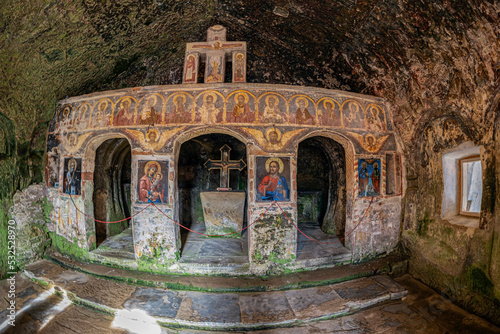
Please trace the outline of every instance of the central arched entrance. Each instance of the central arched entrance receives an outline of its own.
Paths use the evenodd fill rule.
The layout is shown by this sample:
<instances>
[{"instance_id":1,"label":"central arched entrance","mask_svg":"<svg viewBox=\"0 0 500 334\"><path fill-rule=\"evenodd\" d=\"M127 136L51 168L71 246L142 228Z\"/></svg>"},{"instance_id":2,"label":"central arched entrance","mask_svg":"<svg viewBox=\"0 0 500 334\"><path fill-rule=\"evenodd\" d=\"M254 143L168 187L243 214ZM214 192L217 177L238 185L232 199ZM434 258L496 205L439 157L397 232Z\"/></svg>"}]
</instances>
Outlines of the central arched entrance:
<instances>
[{"instance_id":1,"label":"central arched entrance","mask_svg":"<svg viewBox=\"0 0 500 334\"><path fill-rule=\"evenodd\" d=\"M297 205L299 228L307 235L316 240L328 244L319 244L298 233L297 259L301 260L321 258L336 258L341 259L349 257L351 252L344 247L344 242L346 219L346 160L345 151L342 145L330 138L319 136L315 136L306 139L299 143L297 159Z\"/></svg>"},{"instance_id":2,"label":"central arched entrance","mask_svg":"<svg viewBox=\"0 0 500 334\"><path fill-rule=\"evenodd\" d=\"M178 177L179 222L189 230L181 227L180 231L182 247L180 261L184 263L223 264L239 264L248 262L248 234L245 229L244 233L225 236L206 236L195 233L196 232L207 234L204 213L200 193L208 191L214 191L218 188L222 188L221 180L224 176L220 169L208 169L207 160L218 166L223 159L221 148L226 146L230 149L228 159L232 161L242 160L246 165L247 158L246 145L234 137L227 134L213 133L196 137L183 143L180 148L177 167ZM228 170L228 187L233 192L247 193L247 168L241 170L233 169ZM246 214L243 214L243 226L246 226Z\"/></svg>"},{"instance_id":3,"label":"central arched entrance","mask_svg":"<svg viewBox=\"0 0 500 334\"><path fill-rule=\"evenodd\" d=\"M98 221L104 221L108 222L121 220L130 217L131 209L131 147L127 139L123 138L113 138L104 141L95 152L94 176L93 180L94 184L93 200L94 206L95 229L96 243L97 249L93 253L112 258L127 258L134 259L132 232L130 226L130 219L115 223L103 223Z\"/></svg>"}]
</instances>

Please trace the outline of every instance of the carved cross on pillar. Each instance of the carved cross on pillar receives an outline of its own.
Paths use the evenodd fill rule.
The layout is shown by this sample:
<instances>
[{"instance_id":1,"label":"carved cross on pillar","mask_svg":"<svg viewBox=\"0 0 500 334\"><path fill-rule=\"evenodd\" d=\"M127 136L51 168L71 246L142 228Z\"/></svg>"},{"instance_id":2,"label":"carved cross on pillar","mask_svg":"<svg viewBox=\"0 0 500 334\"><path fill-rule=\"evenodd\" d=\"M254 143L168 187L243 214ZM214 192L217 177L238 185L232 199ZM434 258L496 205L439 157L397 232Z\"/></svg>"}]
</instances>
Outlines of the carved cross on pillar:
<instances>
[{"instance_id":1,"label":"carved cross on pillar","mask_svg":"<svg viewBox=\"0 0 500 334\"><path fill-rule=\"evenodd\" d=\"M220 187L216 190L232 190L229 187L229 171L232 169L236 169L240 171L247 166L242 159L235 161L229 160L231 148L226 144L220 148L221 154L221 160L212 160L210 159L205 162L204 166L210 170L217 169L221 170L220 181Z\"/></svg>"},{"instance_id":2,"label":"carved cross on pillar","mask_svg":"<svg viewBox=\"0 0 500 334\"><path fill-rule=\"evenodd\" d=\"M233 69L232 82L246 82L246 42L238 42L240 41L230 42L226 41L226 28L219 25L208 28L207 35L207 42L186 43L186 50L183 79L183 83L197 83L197 80L199 68L200 56L202 61L206 59L205 74L205 83L209 83L224 82L226 56L233 62Z\"/></svg>"}]
</instances>

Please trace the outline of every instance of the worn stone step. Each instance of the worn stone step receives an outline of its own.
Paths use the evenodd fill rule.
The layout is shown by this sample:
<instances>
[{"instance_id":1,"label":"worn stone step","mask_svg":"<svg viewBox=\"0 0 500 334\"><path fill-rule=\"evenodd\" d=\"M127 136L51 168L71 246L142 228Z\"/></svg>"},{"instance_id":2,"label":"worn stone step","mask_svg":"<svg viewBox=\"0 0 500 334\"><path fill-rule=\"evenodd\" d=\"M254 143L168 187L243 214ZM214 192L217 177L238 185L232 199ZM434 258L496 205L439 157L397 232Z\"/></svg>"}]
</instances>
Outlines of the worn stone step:
<instances>
[{"instance_id":1,"label":"worn stone step","mask_svg":"<svg viewBox=\"0 0 500 334\"><path fill-rule=\"evenodd\" d=\"M337 283L355 278L365 277L384 273L401 274L407 271L407 260L397 256L390 256L359 264L347 264L331 268L318 269L313 271L301 271L291 267L290 273L279 276L262 277L250 276L236 276L221 280L219 276L187 275L167 275L127 270L120 268L116 268L94 263L84 263L52 251L47 253L47 258L51 261L45 261L42 267L39 263L31 264L29 268L36 274L51 266L62 267L85 273L90 275L115 281L144 286L183 290L223 292L250 292L283 290L327 285ZM180 266L192 265L191 271L198 270L203 273L203 265L197 264L189 264L179 263ZM238 268L232 267L227 270L235 272Z\"/></svg>"},{"instance_id":2,"label":"worn stone step","mask_svg":"<svg viewBox=\"0 0 500 334\"><path fill-rule=\"evenodd\" d=\"M25 275L35 281L62 292L74 303L98 310L119 317L137 318L138 314L165 327L198 329L251 331L255 330L297 326L305 323L328 319L350 314L383 302L400 299L405 296L406 290L388 276L382 275L358 278L345 282L301 289L290 289L283 291L245 292L233 292L219 293L200 291L188 291L130 285L96 277L58 266L46 260L42 260L27 267ZM218 277L218 281L233 279Z\"/></svg>"}]
</instances>

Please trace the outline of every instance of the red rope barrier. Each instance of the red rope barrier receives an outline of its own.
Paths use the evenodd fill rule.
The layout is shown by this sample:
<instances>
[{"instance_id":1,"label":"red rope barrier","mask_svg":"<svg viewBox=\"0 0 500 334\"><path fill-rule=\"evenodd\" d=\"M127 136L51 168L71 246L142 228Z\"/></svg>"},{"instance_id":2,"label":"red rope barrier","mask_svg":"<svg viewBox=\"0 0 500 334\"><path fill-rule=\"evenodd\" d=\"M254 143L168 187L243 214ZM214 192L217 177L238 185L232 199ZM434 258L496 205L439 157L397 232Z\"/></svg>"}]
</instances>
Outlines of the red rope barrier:
<instances>
[{"instance_id":1,"label":"red rope barrier","mask_svg":"<svg viewBox=\"0 0 500 334\"><path fill-rule=\"evenodd\" d=\"M319 244L325 245L334 244L342 241L348 236L353 233L356 228L360 225L367 213L373 201L373 197L372 197L368 207L367 208L364 213L360 220L352 230L342 238L337 240L333 242L329 242L327 243L318 241L308 236L299 229L291 220L286 213L281 207L277 201L276 203L281 211L292 225L303 235L308 239Z\"/></svg>"},{"instance_id":2,"label":"red rope barrier","mask_svg":"<svg viewBox=\"0 0 500 334\"><path fill-rule=\"evenodd\" d=\"M308 239L319 244L327 245L336 243L341 241L354 232L355 229L360 225L367 213L373 201L373 197L372 197L368 207L365 211L363 215L360 220L352 230L342 238L335 241L326 243L318 241L308 236L303 232L299 229L297 225L293 223L286 213L281 207L278 202L274 201L271 204L256 220L244 228L237 231L225 234L216 235L212 235L206 234L192 230L185 226L179 223L172 218L167 215L162 211L153 203L151 203L138 212L131 216L130 217L115 221L103 221L95 219L87 215L80 210L78 208L74 202L71 193L70 198L76 210L84 216L97 222L109 224L121 222L128 220L136 216L141 213L149 207L154 206L159 212L174 223L183 228L191 232L201 235L213 237L221 236L225 236L235 234L243 231L251 226L261 219L264 214L266 214L273 205L276 204L287 219L298 231Z\"/></svg>"},{"instance_id":3,"label":"red rope barrier","mask_svg":"<svg viewBox=\"0 0 500 334\"><path fill-rule=\"evenodd\" d=\"M107 221L103 221L95 219L94 218L87 215L80 210L78 208L74 202L71 194L70 193L70 198L76 210L84 216L89 219L91 219L97 222L102 223L110 224L115 223L122 222L130 219L143 212L146 208L147 208L154 204L152 203L150 204L138 212L131 216L127 218L121 219L123 220L111 221L112 222Z\"/></svg>"},{"instance_id":4,"label":"red rope barrier","mask_svg":"<svg viewBox=\"0 0 500 334\"><path fill-rule=\"evenodd\" d=\"M261 219L261 218L264 214L268 212L268 210L277 202L273 202L259 217L259 218L244 228L237 231L225 234L213 235L206 234L192 230L181 224L177 222L162 211L153 203L151 204L167 218L179 226L191 232L201 235L213 237L221 236L225 236L235 234L243 231L251 226Z\"/></svg>"}]
</instances>

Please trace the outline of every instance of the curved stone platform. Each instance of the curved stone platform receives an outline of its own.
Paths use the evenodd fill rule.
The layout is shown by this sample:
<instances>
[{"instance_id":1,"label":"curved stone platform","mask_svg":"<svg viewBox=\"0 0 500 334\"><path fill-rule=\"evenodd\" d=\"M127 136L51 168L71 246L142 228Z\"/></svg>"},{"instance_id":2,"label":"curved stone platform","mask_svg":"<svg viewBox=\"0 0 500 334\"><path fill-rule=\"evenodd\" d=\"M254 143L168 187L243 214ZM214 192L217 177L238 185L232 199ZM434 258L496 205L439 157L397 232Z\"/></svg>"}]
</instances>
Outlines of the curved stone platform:
<instances>
[{"instance_id":1,"label":"curved stone platform","mask_svg":"<svg viewBox=\"0 0 500 334\"><path fill-rule=\"evenodd\" d=\"M46 260L42 260L31 265L23 272L25 276L67 296L70 301L118 317L124 317L129 320L142 315L144 321L153 321L164 327L179 328L246 331L296 326L311 322L328 319L350 314L382 302L400 299L408 292L388 276L382 275L360 278L340 283L301 289L287 289L283 291L248 292L226 292L220 293L201 291L187 291L153 287L139 287L107 280L64 268Z\"/></svg>"},{"instance_id":2,"label":"curved stone platform","mask_svg":"<svg viewBox=\"0 0 500 334\"><path fill-rule=\"evenodd\" d=\"M347 331L358 333L428 332L439 333L500 333L500 329L485 321L464 311L407 275L394 279L386 275L378 275L355 279L345 282L301 289L295 289L285 285L278 286L282 291L217 293L202 291L189 291L137 286L104 279L64 268L45 259L27 266L26 271L16 274L16 328L0 322L0 333L142 333L155 334L178 333L189 334L241 332L249 332L265 334L288 333L343 333ZM197 277L198 285L192 287L200 288L203 280L229 285L243 278ZM8 290L8 284L0 283L0 291ZM275 283L284 277L273 277ZM5 310L0 315L4 319L6 314ZM322 277L328 273L322 272L318 276Z\"/></svg>"}]
</instances>

